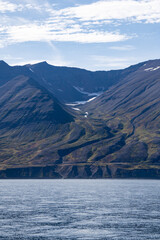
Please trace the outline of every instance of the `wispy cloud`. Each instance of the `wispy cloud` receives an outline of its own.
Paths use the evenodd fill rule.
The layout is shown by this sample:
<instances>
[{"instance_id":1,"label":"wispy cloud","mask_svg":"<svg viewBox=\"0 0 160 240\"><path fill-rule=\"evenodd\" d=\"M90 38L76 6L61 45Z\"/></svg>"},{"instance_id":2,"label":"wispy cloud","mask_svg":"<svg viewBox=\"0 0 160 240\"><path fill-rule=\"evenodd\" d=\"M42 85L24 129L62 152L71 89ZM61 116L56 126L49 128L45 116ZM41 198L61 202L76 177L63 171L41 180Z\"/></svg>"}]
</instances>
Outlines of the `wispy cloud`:
<instances>
[{"instance_id":1,"label":"wispy cloud","mask_svg":"<svg viewBox=\"0 0 160 240\"><path fill-rule=\"evenodd\" d=\"M0 0L0 12L5 14L3 23L0 26L0 47L3 47L7 45L12 44L33 41L40 41L49 42L53 41L66 42L93 43L120 42L135 37L135 35L129 35L125 32L121 32L117 25L122 23L122 21L129 22L133 22L156 23L160 22L160 7L159 0L113 0L99 1L89 4L80 5L57 10L55 6L45 1L38 4L37 0L32 1L30 0L25 0L22 4L17 4L13 2ZM115 50L131 50L130 47L118 47L110 47ZM17 12L17 16L7 15L7 11L11 13ZM110 25L114 26L111 31ZM31 10L32 14L28 14Z\"/></svg>"},{"instance_id":2,"label":"wispy cloud","mask_svg":"<svg viewBox=\"0 0 160 240\"><path fill-rule=\"evenodd\" d=\"M82 29L82 30L77 26L74 25L73 28L64 28L60 30L56 30L52 24L39 25L35 24L26 24L28 25L14 26L8 27L4 32L4 34L8 40L8 43L18 43L30 41L55 41L68 42L66 41L75 42L86 43L107 42L112 42L123 41L129 38L128 36L121 34L117 32L101 32L97 30L91 30L87 32Z\"/></svg>"},{"instance_id":3,"label":"wispy cloud","mask_svg":"<svg viewBox=\"0 0 160 240\"><path fill-rule=\"evenodd\" d=\"M110 20L124 20L134 22L144 21L148 23L149 22L153 23L154 22L160 22L160 7L159 0L138 0L140 1L134 0L109 0L103 1L105 0L101 1L98 1L94 3L90 4L83 5L66 9L62 10L59 14L63 14L64 16L68 17L72 16L82 20L83 21L89 21Z\"/></svg>"},{"instance_id":4,"label":"wispy cloud","mask_svg":"<svg viewBox=\"0 0 160 240\"><path fill-rule=\"evenodd\" d=\"M122 46L113 46L109 47L109 49L119 51L131 51L135 49L135 47L131 45L124 45Z\"/></svg>"},{"instance_id":5,"label":"wispy cloud","mask_svg":"<svg viewBox=\"0 0 160 240\"><path fill-rule=\"evenodd\" d=\"M136 63L136 59L132 57L109 57L101 55L94 55L92 56L91 56L93 61L94 61L95 64L93 65L98 69L105 69L103 70L112 69L121 69L133 64Z\"/></svg>"},{"instance_id":6,"label":"wispy cloud","mask_svg":"<svg viewBox=\"0 0 160 240\"><path fill-rule=\"evenodd\" d=\"M51 12L50 5L46 3L45 3L42 5L39 4L38 1L32 0L34 1L27 0L20 3L15 3L18 1L12 1L14 0L10 1L0 0L0 13L4 13L11 12L11 13L16 12L21 12L27 10L27 11L30 10L43 11L44 13L44 6L48 12L50 8L50 10Z\"/></svg>"},{"instance_id":7,"label":"wispy cloud","mask_svg":"<svg viewBox=\"0 0 160 240\"><path fill-rule=\"evenodd\" d=\"M0 0L0 12L2 13L9 12L13 12L18 10L19 9L19 5L12 3L11 3L7 1Z\"/></svg>"}]
</instances>

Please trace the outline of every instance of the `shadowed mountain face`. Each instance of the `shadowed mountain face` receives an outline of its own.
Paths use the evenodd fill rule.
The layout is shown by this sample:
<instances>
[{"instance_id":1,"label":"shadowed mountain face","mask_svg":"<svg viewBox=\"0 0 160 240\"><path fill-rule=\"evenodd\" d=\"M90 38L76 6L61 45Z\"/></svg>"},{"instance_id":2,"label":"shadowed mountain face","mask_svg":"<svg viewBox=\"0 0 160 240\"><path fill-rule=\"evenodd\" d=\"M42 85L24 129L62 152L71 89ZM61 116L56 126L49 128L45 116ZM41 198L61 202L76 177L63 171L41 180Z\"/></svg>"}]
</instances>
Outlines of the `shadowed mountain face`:
<instances>
[{"instance_id":1,"label":"shadowed mountain face","mask_svg":"<svg viewBox=\"0 0 160 240\"><path fill-rule=\"evenodd\" d=\"M106 90L111 86L118 82L130 73L135 71L140 65L136 65L131 67L124 70L108 71L99 71L93 72L82 69L65 67L57 67L50 65L45 62L32 65L27 65L28 69L34 73L37 78L37 81L52 93L60 100L64 102L69 102L84 101L89 99Z\"/></svg>"},{"instance_id":2,"label":"shadowed mountain face","mask_svg":"<svg viewBox=\"0 0 160 240\"><path fill-rule=\"evenodd\" d=\"M46 62L42 62L37 64L32 65L18 66L12 67L7 64L3 61L0 61L0 85L2 85L11 79L19 75L24 75L34 79L42 86L46 88L50 92L61 101L64 102L70 103L78 101L85 101L93 97L98 95L106 90L111 86L122 80L126 76L132 72L136 71L136 70L141 64L135 65L123 70L109 71L101 71L93 72L82 69L65 67L57 67L50 65Z\"/></svg>"},{"instance_id":3,"label":"shadowed mountain face","mask_svg":"<svg viewBox=\"0 0 160 240\"><path fill-rule=\"evenodd\" d=\"M0 109L1 113L0 118L0 178L7 178L103 178L127 177L130 178L160 178L160 97L159 93L160 85L160 60L154 60L132 66L124 70L104 72L91 72L84 70L72 68L54 67L44 62L34 65L29 65L22 67L10 67L2 61L0 64ZM83 87L83 92L92 92L108 89L108 90L92 101L80 107L80 112L67 108L54 97L53 93L64 101L68 101L68 96L74 97L74 101L78 101L80 96L89 96L81 92ZM76 94L72 96L72 89L76 90Z\"/></svg>"},{"instance_id":4,"label":"shadowed mountain face","mask_svg":"<svg viewBox=\"0 0 160 240\"><path fill-rule=\"evenodd\" d=\"M1 111L0 120L0 130L1 136L17 137L20 139L22 138L35 139L50 135L54 133L56 129L57 125L64 124L73 121L73 116L67 112L57 100L46 90L42 87L34 80L30 78L24 76L20 76L7 82L7 83L0 87L0 113Z\"/></svg>"}]
</instances>

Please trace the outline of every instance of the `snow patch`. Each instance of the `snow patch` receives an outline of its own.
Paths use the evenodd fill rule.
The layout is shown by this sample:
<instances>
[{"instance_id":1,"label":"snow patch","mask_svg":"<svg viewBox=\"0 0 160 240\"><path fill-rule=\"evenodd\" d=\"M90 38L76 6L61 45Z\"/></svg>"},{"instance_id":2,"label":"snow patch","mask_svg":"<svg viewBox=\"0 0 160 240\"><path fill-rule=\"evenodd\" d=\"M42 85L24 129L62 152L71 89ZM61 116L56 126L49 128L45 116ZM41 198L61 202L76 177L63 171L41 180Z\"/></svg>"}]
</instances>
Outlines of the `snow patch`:
<instances>
[{"instance_id":1,"label":"snow patch","mask_svg":"<svg viewBox=\"0 0 160 240\"><path fill-rule=\"evenodd\" d=\"M90 99L86 102L90 102L97 98L98 97L94 97Z\"/></svg>"},{"instance_id":2,"label":"snow patch","mask_svg":"<svg viewBox=\"0 0 160 240\"><path fill-rule=\"evenodd\" d=\"M144 69L144 71L150 71L154 68L152 67L150 68Z\"/></svg>"},{"instance_id":3,"label":"snow patch","mask_svg":"<svg viewBox=\"0 0 160 240\"><path fill-rule=\"evenodd\" d=\"M146 71L155 71L159 69L160 69L160 66L158 66L154 68L152 67L151 67L143 70Z\"/></svg>"},{"instance_id":4,"label":"snow patch","mask_svg":"<svg viewBox=\"0 0 160 240\"><path fill-rule=\"evenodd\" d=\"M76 101L75 104L78 105L82 105L86 103L88 101Z\"/></svg>"},{"instance_id":5,"label":"snow patch","mask_svg":"<svg viewBox=\"0 0 160 240\"><path fill-rule=\"evenodd\" d=\"M87 118L88 116L88 112L85 112L85 113L84 117Z\"/></svg>"},{"instance_id":6,"label":"snow patch","mask_svg":"<svg viewBox=\"0 0 160 240\"><path fill-rule=\"evenodd\" d=\"M75 108L73 107L72 109L77 111L81 111L79 108Z\"/></svg>"},{"instance_id":7,"label":"snow patch","mask_svg":"<svg viewBox=\"0 0 160 240\"><path fill-rule=\"evenodd\" d=\"M64 105L71 106L75 106L79 104L74 103L67 103Z\"/></svg>"},{"instance_id":8,"label":"snow patch","mask_svg":"<svg viewBox=\"0 0 160 240\"><path fill-rule=\"evenodd\" d=\"M28 69L32 72L35 72L30 68Z\"/></svg>"},{"instance_id":9,"label":"snow patch","mask_svg":"<svg viewBox=\"0 0 160 240\"><path fill-rule=\"evenodd\" d=\"M160 69L160 66L158 66L151 71L154 71Z\"/></svg>"},{"instance_id":10,"label":"snow patch","mask_svg":"<svg viewBox=\"0 0 160 240\"><path fill-rule=\"evenodd\" d=\"M98 96L103 93L102 92L101 90L101 92L97 92L89 93L91 92L84 91L84 89L79 87L73 86L77 91L83 94L90 96Z\"/></svg>"}]
</instances>

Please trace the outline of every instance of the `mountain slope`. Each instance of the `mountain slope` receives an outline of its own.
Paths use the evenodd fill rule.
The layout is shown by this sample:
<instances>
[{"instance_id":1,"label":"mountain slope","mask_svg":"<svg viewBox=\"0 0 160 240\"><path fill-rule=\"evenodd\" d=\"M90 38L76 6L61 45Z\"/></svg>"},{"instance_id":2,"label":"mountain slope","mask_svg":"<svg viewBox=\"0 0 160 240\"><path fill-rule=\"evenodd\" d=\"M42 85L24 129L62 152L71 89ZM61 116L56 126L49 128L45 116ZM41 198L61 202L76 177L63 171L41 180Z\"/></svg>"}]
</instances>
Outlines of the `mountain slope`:
<instances>
[{"instance_id":1,"label":"mountain slope","mask_svg":"<svg viewBox=\"0 0 160 240\"><path fill-rule=\"evenodd\" d=\"M22 75L29 77L36 80L40 85L44 87L49 91L56 97L61 101L67 103L71 103L79 101L86 101L91 98L98 95L117 83L122 81L121 80L129 74L136 71L143 63L138 64L130 67L123 70L107 71L98 71L94 72L85 70L83 69L67 67L59 67L53 66L47 63L48 62L43 62L31 65L30 64L23 66L14 66L12 67L3 61L0 61L0 87L8 81L17 76Z\"/></svg>"},{"instance_id":2,"label":"mountain slope","mask_svg":"<svg viewBox=\"0 0 160 240\"><path fill-rule=\"evenodd\" d=\"M20 71L25 70L26 74L31 74L36 78L22 76L9 80L0 87L0 108L1 112L0 121L0 178L117 178L160 178L160 98L159 94L160 84L160 60L155 60L135 65L121 71L121 79L100 96L94 100L80 107L80 111L75 111L66 107L57 100L50 91L40 84L44 70L40 71L38 81L38 73L34 74L35 69L29 70L31 66L19 67L15 67L13 71ZM50 66L47 65L46 71L46 75Z\"/></svg>"},{"instance_id":3,"label":"mountain slope","mask_svg":"<svg viewBox=\"0 0 160 240\"><path fill-rule=\"evenodd\" d=\"M148 123L149 126L149 122L156 120L159 115L159 109L160 99L159 95L160 83L160 60L155 61L151 61L141 67L135 72L130 74L119 83L103 94L98 98L87 105L86 104L87 109L92 109L92 113L96 106L96 115L98 111L102 114L121 115L127 115L129 119L137 124L143 122L143 121ZM152 114L155 113L155 115Z\"/></svg>"},{"instance_id":4,"label":"mountain slope","mask_svg":"<svg viewBox=\"0 0 160 240\"><path fill-rule=\"evenodd\" d=\"M66 67L56 67L49 64L45 62L42 62L37 64L31 65L27 65L25 66L37 76L37 81L46 88L52 93L60 100L64 102L69 102L84 101L106 90L111 86L118 82L130 73L135 71L142 64L135 65L123 70L107 71L98 71L94 72L76 68Z\"/></svg>"},{"instance_id":5,"label":"mountain slope","mask_svg":"<svg viewBox=\"0 0 160 240\"><path fill-rule=\"evenodd\" d=\"M35 139L39 136L41 138L45 135L49 135L54 132L55 125L60 124L64 124L73 121L73 116L69 113L64 108L47 90L42 87L34 80L30 78L23 76L19 76L7 82L7 83L0 87L0 109L1 113L0 118L0 129L1 135L6 134L10 136L15 135L18 130L19 134L17 137L28 135ZM34 134L35 131L36 137Z\"/></svg>"},{"instance_id":6,"label":"mountain slope","mask_svg":"<svg viewBox=\"0 0 160 240\"><path fill-rule=\"evenodd\" d=\"M135 165L143 168L145 166L149 167L153 165L160 166L160 96L159 92L160 86L160 60L153 61L149 61L142 66L135 72L129 75L119 83L103 94L98 98L85 106L85 111L88 111L90 116L93 118L97 118L104 119L109 127L116 132L126 133L125 144L117 153L108 155L108 160L112 162L123 163L131 163L133 168Z\"/></svg>"}]
</instances>

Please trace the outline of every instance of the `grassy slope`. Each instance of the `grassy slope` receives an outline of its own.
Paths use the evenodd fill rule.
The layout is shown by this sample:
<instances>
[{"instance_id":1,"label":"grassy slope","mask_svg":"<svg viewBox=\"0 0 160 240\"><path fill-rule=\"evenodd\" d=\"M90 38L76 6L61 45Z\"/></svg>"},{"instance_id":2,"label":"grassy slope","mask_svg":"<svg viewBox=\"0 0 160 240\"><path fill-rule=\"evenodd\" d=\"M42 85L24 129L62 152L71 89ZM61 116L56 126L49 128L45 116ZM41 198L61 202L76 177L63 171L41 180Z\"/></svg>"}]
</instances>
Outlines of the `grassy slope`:
<instances>
[{"instance_id":1,"label":"grassy slope","mask_svg":"<svg viewBox=\"0 0 160 240\"><path fill-rule=\"evenodd\" d=\"M28 111L32 103L37 103L31 113L37 112L34 119L32 113L26 125L11 127L6 129L1 127L0 150L0 177L62 177L67 178L84 177L88 178L105 177L141 177L160 178L160 169L159 165L160 157L160 123L159 119L160 113L159 86L159 71L151 72L145 72L143 65L139 70L125 78L123 82L117 85L95 100L82 108L82 112L77 114L72 112L74 119L68 111L59 116L58 121L54 118L47 118L53 110L52 106L54 101L47 91L44 93L40 87L34 85L34 93L36 88L36 101L33 97L30 99L33 88L33 84L27 82L27 86L20 91L14 96L12 92L12 108L14 103L16 107L10 111L6 118L17 115L17 98L26 107L22 109ZM88 118L83 117L85 110L89 112ZM3 105L8 110L8 105ZM52 113L51 116L58 116ZM66 115L66 120L62 117ZM25 103L29 102L29 106ZM61 119L61 124L58 123Z\"/></svg>"}]
</instances>

